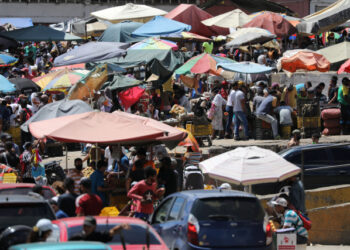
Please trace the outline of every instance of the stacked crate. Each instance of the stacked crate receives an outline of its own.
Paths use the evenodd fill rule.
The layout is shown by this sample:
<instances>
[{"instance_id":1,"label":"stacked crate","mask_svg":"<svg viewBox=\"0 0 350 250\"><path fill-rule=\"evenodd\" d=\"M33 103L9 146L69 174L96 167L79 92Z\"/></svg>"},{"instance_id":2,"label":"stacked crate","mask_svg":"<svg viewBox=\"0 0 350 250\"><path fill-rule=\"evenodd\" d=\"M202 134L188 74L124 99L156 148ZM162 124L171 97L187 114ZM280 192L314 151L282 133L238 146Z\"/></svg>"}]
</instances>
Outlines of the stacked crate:
<instances>
[{"instance_id":1,"label":"stacked crate","mask_svg":"<svg viewBox=\"0 0 350 250\"><path fill-rule=\"evenodd\" d=\"M255 139L258 140L265 140L272 139L273 137L271 125L260 119L256 118L255 119Z\"/></svg>"},{"instance_id":2,"label":"stacked crate","mask_svg":"<svg viewBox=\"0 0 350 250\"><path fill-rule=\"evenodd\" d=\"M297 102L297 128L301 130L303 134L303 136L307 138L311 137L313 133L319 133L321 128L321 124L320 111L319 101L316 99L298 99Z\"/></svg>"}]
</instances>

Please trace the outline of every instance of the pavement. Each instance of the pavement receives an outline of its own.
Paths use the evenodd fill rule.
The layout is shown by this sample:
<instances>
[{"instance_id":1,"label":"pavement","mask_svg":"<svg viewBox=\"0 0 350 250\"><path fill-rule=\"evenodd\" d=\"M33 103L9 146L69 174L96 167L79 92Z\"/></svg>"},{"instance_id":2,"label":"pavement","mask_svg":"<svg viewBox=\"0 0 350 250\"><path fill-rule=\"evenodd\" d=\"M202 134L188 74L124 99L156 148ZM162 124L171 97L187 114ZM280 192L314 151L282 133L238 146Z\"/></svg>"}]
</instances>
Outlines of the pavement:
<instances>
[{"instance_id":1,"label":"pavement","mask_svg":"<svg viewBox=\"0 0 350 250\"><path fill-rule=\"evenodd\" d=\"M341 246L343 245L337 246L330 246L326 245L328 246L322 245L312 245L314 246L309 246L308 245L307 250L350 250L350 246Z\"/></svg>"}]
</instances>

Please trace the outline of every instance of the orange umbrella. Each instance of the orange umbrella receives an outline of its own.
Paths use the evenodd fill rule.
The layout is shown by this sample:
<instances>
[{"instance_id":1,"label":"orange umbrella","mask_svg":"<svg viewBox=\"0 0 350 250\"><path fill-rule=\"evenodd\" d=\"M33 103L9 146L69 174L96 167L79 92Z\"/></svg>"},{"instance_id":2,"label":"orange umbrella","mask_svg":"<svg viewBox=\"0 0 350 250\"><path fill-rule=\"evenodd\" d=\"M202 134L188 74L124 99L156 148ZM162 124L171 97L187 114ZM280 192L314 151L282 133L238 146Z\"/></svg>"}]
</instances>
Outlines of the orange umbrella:
<instances>
[{"instance_id":1,"label":"orange umbrella","mask_svg":"<svg viewBox=\"0 0 350 250\"><path fill-rule=\"evenodd\" d=\"M283 58L281 59L281 63L282 69L286 70L290 72L295 72L300 69L308 71L315 71L326 72L330 70L330 63L324 56L317 53L306 51L300 51L291 57L287 58Z\"/></svg>"},{"instance_id":2,"label":"orange umbrella","mask_svg":"<svg viewBox=\"0 0 350 250\"><path fill-rule=\"evenodd\" d=\"M192 147L192 151L194 152L198 152L200 151L198 142L192 134L192 133L182 128L176 127L180 130L187 133L187 137L177 145L179 146Z\"/></svg>"}]
</instances>

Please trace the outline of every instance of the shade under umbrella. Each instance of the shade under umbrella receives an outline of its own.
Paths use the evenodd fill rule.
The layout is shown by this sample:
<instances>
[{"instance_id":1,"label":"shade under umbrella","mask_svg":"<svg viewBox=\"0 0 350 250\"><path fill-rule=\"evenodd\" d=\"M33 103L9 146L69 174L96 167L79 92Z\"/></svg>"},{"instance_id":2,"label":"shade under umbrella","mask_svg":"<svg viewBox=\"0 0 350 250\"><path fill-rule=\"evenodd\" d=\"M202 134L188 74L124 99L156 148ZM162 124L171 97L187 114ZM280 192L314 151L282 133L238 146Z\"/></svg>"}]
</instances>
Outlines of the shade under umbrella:
<instances>
[{"instance_id":1,"label":"shade under umbrella","mask_svg":"<svg viewBox=\"0 0 350 250\"><path fill-rule=\"evenodd\" d=\"M273 39L277 36L273 34L267 30L259 28L249 27L251 28L244 28L240 29L233 33L227 36L233 40L225 44L225 47L229 48L232 47L237 48L240 46L244 45L260 43L264 43Z\"/></svg>"},{"instance_id":2,"label":"shade under umbrella","mask_svg":"<svg viewBox=\"0 0 350 250\"><path fill-rule=\"evenodd\" d=\"M239 9L235 9L235 10L228 12L222 14L202 21L202 23L206 25L207 26L212 26L214 25L225 28L234 28L241 27L248 22L251 21L252 18L245 13L241 10Z\"/></svg>"},{"instance_id":3,"label":"shade under umbrella","mask_svg":"<svg viewBox=\"0 0 350 250\"><path fill-rule=\"evenodd\" d=\"M233 150L213 157L198 164L203 173L208 173L210 177L215 179L239 185L251 185L255 184L277 182L282 181L290 177L298 174L301 170L300 168L284 159L284 158L272 151L254 146L250 147L239 147Z\"/></svg>"},{"instance_id":4,"label":"shade under umbrella","mask_svg":"<svg viewBox=\"0 0 350 250\"><path fill-rule=\"evenodd\" d=\"M28 92L26 91L35 92L40 91L40 87L34 82L30 79L25 78L21 78L17 77L19 78L13 78L8 80L11 82L15 85L17 90L21 92Z\"/></svg>"}]
</instances>

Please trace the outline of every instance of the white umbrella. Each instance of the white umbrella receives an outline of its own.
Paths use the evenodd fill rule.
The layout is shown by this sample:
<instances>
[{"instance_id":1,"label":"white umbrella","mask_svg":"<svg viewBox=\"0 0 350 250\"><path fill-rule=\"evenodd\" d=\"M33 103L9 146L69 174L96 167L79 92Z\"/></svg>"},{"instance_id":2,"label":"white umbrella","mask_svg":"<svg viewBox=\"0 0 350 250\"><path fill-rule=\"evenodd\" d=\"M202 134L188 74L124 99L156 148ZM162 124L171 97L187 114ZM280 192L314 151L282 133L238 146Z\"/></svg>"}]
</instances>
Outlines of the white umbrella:
<instances>
[{"instance_id":1,"label":"white umbrella","mask_svg":"<svg viewBox=\"0 0 350 250\"><path fill-rule=\"evenodd\" d=\"M105 20L114 23L118 23L122 21L128 20L145 23L151 19L155 16L162 16L168 13L167 12L159 9L144 5L138 5L130 3L122 6L118 6L101 10L100 11L92 12L91 15L96 17L102 20Z\"/></svg>"},{"instance_id":2,"label":"white umbrella","mask_svg":"<svg viewBox=\"0 0 350 250\"><path fill-rule=\"evenodd\" d=\"M239 185L249 185L282 181L299 173L301 169L295 165L287 161L282 157L273 151L253 146L251 147L239 147L233 150L216 156L199 163L199 166L203 173L207 173L211 178Z\"/></svg>"},{"instance_id":3,"label":"white umbrella","mask_svg":"<svg viewBox=\"0 0 350 250\"><path fill-rule=\"evenodd\" d=\"M240 46L244 45L260 43L264 43L273 39L277 36L273 34L267 30L259 28L250 27L248 28L242 28L231 34L227 37L232 39L233 40L225 44L226 49L227 48L232 47L237 48Z\"/></svg>"},{"instance_id":4,"label":"white umbrella","mask_svg":"<svg viewBox=\"0 0 350 250\"><path fill-rule=\"evenodd\" d=\"M235 10L228 12L222 14L202 21L202 23L206 25L207 26L213 26L213 25L225 28L233 28L242 27L245 23L250 22L252 18L250 17L240 9L235 9Z\"/></svg>"}]
</instances>

